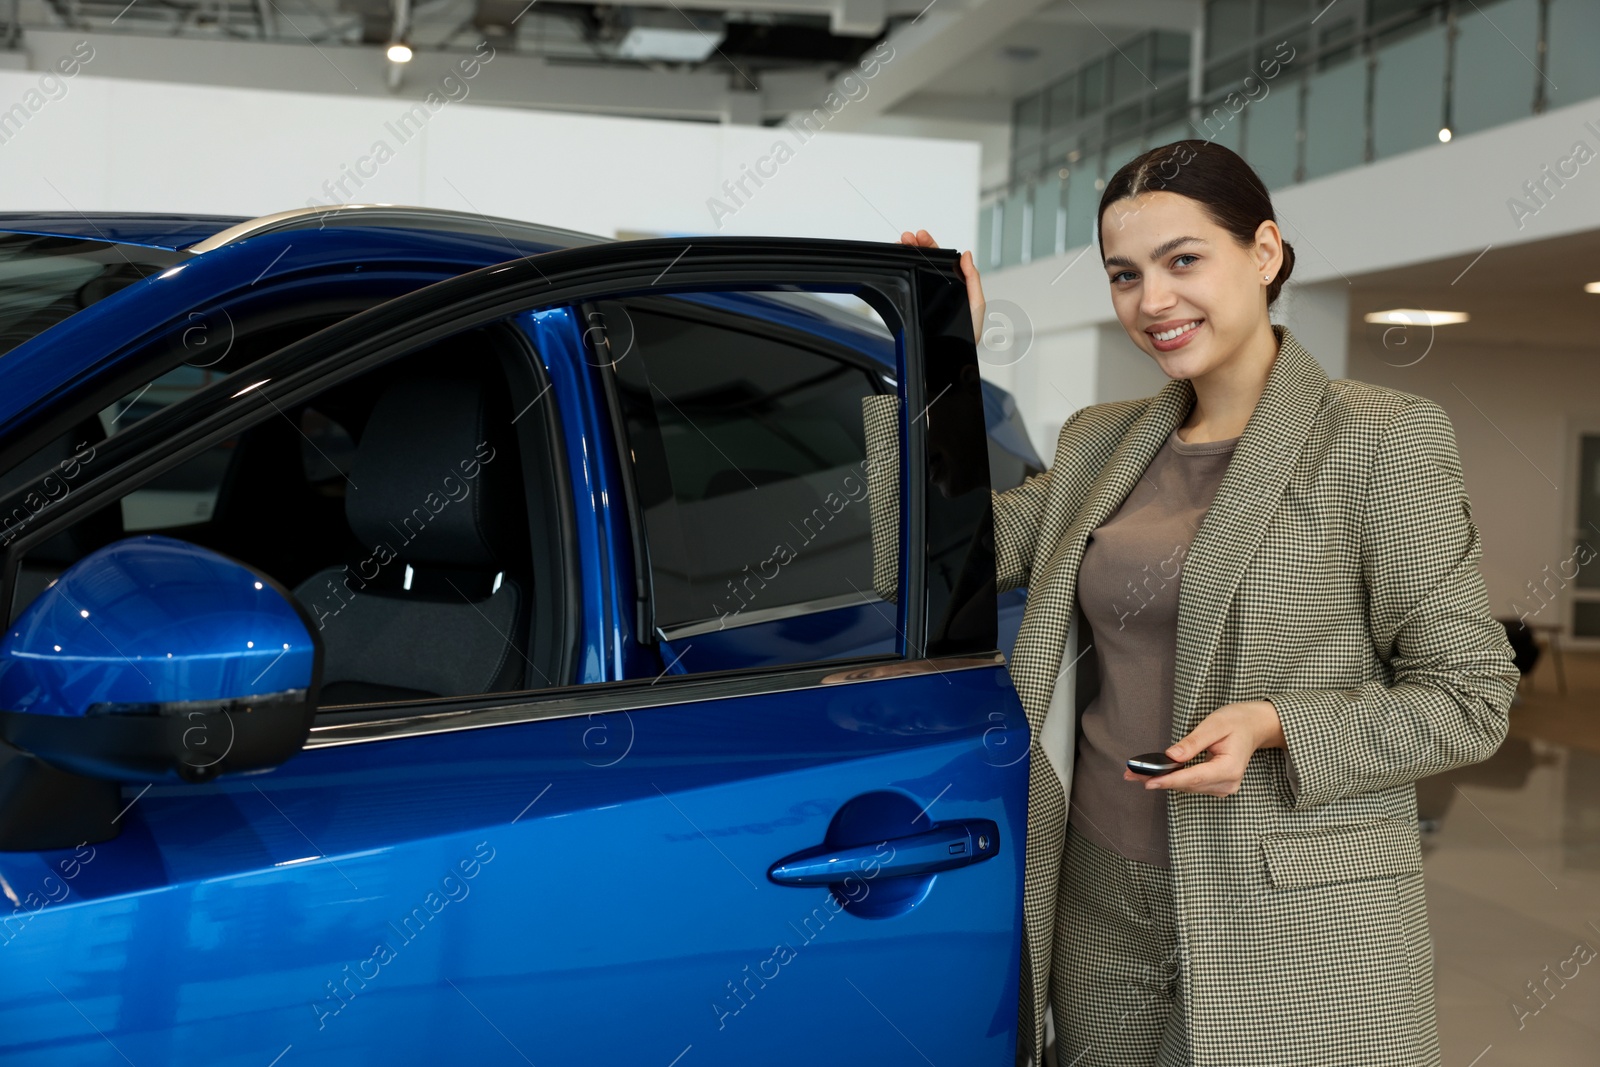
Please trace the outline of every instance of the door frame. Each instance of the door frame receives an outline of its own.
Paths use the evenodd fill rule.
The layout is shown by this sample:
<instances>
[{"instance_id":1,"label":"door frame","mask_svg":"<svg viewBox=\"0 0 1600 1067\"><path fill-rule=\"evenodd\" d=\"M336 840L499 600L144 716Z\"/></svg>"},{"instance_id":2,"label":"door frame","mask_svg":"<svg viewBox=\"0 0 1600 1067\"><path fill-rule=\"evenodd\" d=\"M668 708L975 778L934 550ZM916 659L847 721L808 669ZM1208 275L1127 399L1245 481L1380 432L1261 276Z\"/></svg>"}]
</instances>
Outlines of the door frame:
<instances>
[{"instance_id":1,"label":"door frame","mask_svg":"<svg viewBox=\"0 0 1600 1067\"><path fill-rule=\"evenodd\" d=\"M950 577L943 597L929 595L927 562L942 515L955 507L928 488L927 426L936 404L966 376L977 389L977 361L965 285L956 251L842 240L726 237L622 242L547 252L449 278L342 320L249 365L245 389L231 378L153 414L101 445L95 476L48 510L5 548L4 588L11 589L20 557L75 519L103 506L276 410L312 399L321 391L446 337L541 308L578 305L588 297L733 289L844 288L859 292L892 327L898 323L898 373L903 384L901 579L898 627L906 642L903 655L679 676L662 680L661 697L647 696L633 680L410 702L403 717L386 704L361 710L320 712L308 748L405 736L785 689L1003 664L992 609L988 636L934 632L965 577L967 594L994 600L992 518L981 550L966 557L966 570ZM972 440L982 450L986 445L980 405Z\"/></svg>"}]
</instances>

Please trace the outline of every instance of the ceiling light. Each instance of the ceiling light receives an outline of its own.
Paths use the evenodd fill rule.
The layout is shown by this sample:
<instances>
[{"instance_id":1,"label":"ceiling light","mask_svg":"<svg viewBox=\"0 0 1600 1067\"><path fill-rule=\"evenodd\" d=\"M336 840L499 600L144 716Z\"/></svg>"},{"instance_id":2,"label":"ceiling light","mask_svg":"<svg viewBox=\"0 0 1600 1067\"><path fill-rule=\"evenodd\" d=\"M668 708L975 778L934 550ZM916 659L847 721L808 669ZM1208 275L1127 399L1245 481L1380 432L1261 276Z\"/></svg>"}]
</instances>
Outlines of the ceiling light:
<instances>
[{"instance_id":1,"label":"ceiling light","mask_svg":"<svg viewBox=\"0 0 1600 1067\"><path fill-rule=\"evenodd\" d=\"M1448 143L1452 138L1452 130L1448 127L1442 127L1438 133L1438 138L1441 143Z\"/></svg>"},{"instance_id":2,"label":"ceiling light","mask_svg":"<svg viewBox=\"0 0 1600 1067\"><path fill-rule=\"evenodd\" d=\"M1584 290L1589 293L1600 294L1600 281L1587 283L1584 287Z\"/></svg>"},{"instance_id":3,"label":"ceiling light","mask_svg":"<svg viewBox=\"0 0 1600 1067\"><path fill-rule=\"evenodd\" d=\"M413 52L409 45L402 42L394 42L388 45L386 53L388 60L397 63L407 63L413 58Z\"/></svg>"},{"instance_id":4,"label":"ceiling light","mask_svg":"<svg viewBox=\"0 0 1600 1067\"><path fill-rule=\"evenodd\" d=\"M1364 321L1369 323L1407 325L1428 325L1433 326L1466 322L1470 319L1468 313L1463 312L1400 308L1368 313L1364 315Z\"/></svg>"}]
</instances>

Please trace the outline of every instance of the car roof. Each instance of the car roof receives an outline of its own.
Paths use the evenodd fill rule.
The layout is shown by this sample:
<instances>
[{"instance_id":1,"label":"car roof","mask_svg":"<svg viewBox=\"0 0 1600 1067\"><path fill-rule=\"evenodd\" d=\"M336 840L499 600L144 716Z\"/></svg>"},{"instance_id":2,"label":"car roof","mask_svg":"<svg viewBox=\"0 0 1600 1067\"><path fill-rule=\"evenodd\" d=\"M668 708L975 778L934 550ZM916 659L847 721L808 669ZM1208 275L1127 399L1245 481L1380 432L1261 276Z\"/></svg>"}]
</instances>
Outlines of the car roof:
<instances>
[{"instance_id":1,"label":"car roof","mask_svg":"<svg viewBox=\"0 0 1600 1067\"><path fill-rule=\"evenodd\" d=\"M449 235L490 236L511 243L546 249L609 242L614 238L517 220L412 205L350 204L293 209L261 216L127 212L0 212L0 233L17 233L101 241L196 255L263 234L297 230L321 230L354 227L393 229ZM1009 392L986 380L982 382L987 424L1003 447L1039 467L1038 459L1015 417L1015 403ZM785 304L784 296L800 300L799 307L837 327L859 332L863 327L860 318L813 294L768 293Z\"/></svg>"},{"instance_id":2,"label":"car roof","mask_svg":"<svg viewBox=\"0 0 1600 1067\"><path fill-rule=\"evenodd\" d=\"M613 240L599 235L511 219L411 205L375 204L349 204L292 209L261 216L108 212L71 213L25 212L0 213L0 231L95 240L176 251L198 253L261 234L289 230L342 228L352 226L379 227L450 234L492 235L520 243L544 247L569 247Z\"/></svg>"}]
</instances>

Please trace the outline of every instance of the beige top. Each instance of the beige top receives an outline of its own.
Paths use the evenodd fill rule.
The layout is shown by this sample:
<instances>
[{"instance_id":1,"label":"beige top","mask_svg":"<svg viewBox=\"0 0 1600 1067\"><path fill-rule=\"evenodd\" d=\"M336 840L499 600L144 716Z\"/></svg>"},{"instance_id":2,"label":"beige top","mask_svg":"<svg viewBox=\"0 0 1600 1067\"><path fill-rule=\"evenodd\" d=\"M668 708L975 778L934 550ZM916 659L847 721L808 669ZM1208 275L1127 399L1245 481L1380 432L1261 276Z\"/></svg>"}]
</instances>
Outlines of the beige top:
<instances>
[{"instance_id":1,"label":"beige top","mask_svg":"<svg viewBox=\"0 0 1600 1067\"><path fill-rule=\"evenodd\" d=\"M1239 438L1195 444L1182 442L1175 430L1117 511L1091 533L1079 571L1077 598L1092 631L1100 688L1082 714L1078 735L1068 822L1091 840L1128 858L1168 867L1167 793L1122 780L1127 758L1170 746L1178 599L1182 568L1191 540L1212 500Z\"/></svg>"}]
</instances>

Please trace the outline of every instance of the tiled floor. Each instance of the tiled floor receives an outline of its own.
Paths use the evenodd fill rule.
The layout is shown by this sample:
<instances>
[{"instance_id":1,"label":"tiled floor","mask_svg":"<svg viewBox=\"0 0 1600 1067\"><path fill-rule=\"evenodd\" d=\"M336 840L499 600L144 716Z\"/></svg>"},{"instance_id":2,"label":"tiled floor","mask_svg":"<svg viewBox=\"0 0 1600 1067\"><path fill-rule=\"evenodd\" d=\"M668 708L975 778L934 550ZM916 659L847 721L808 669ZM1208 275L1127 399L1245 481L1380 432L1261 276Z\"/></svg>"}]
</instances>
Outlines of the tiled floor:
<instances>
[{"instance_id":1,"label":"tiled floor","mask_svg":"<svg viewBox=\"0 0 1600 1067\"><path fill-rule=\"evenodd\" d=\"M1439 827L1424 839L1427 890L1435 953L1439 1026L1445 1067L1516 1065L1600 1065L1600 656L1568 652L1565 658L1568 694L1559 697L1549 655L1543 658L1512 712L1511 735L1491 761L1419 782L1419 809Z\"/></svg>"}]
</instances>

